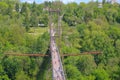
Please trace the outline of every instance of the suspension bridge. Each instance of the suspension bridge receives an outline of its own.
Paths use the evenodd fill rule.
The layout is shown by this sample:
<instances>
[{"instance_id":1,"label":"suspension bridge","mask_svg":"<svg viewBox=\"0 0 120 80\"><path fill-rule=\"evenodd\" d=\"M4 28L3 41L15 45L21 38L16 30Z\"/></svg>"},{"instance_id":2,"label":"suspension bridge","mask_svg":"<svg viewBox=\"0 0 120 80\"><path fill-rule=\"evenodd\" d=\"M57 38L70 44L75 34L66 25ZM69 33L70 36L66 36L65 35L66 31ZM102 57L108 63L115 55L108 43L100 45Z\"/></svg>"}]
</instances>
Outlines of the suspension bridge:
<instances>
[{"instance_id":1,"label":"suspension bridge","mask_svg":"<svg viewBox=\"0 0 120 80\"><path fill-rule=\"evenodd\" d=\"M52 67L52 79L55 80L66 80L66 79L62 63L61 58L62 55L63 57L66 56L75 56L84 55L93 54L97 54L102 53L97 51L93 52L87 52L79 54L59 54L61 53L57 45L56 40L56 34L58 34L59 39L61 36L61 21L60 10L59 8L57 9L48 8L47 10L49 11L49 24L50 30L49 28L50 38L50 55L42 54L18 54L12 53L14 54L8 53L4 54L6 55L19 56L35 56L37 57L42 56L42 57L46 56L51 57ZM58 19L57 24L58 24L57 27L57 31L56 28L53 26L55 26L53 20L52 20L54 16L54 14L57 14L58 18L57 21Z\"/></svg>"}]
</instances>

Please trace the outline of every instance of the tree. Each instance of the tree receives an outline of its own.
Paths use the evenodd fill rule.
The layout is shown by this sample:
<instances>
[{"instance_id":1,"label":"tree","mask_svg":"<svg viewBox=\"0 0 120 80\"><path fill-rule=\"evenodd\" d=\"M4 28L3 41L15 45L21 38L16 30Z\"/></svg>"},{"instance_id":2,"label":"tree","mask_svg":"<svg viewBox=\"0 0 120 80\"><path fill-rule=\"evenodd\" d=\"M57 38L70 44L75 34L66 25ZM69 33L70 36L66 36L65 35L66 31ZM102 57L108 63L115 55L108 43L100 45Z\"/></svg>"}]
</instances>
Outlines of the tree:
<instances>
[{"instance_id":1,"label":"tree","mask_svg":"<svg viewBox=\"0 0 120 80\"><path fill-rule=\"evenodd\" d=\"M109 78L109 74L103 69L96 69L93 73L94 76L96 77L95 80L112 80Z\"/></svg>"},{"instance_id":2,"label":"tree","mask_svg":"<svg viewBox=\"0 0 120 80\"><path fill-rule=\"evenodd\" d=\"M103 53L100 57L99 55L99 60L105 63L107 62L105 61L107 61L109 57L111 57L115 56L114 51L113 40L109 38L109 37L104 31L103 33L103 28L105 31L109 28L105 27L107 28L101 27L101 25L99 25L93 22L89 22L87 27L85 27L85 28L82 32L82 28L83 26L77 29L81 29L78 31L83 33L79 34L83 36L80 42L81 46L82 46L81 51L94 51L99 50L97 51L102 51ZM98 61L98 58L97 59Z\"/></svg>"},{"instance_id":3,"label":"tree","mask_svg":"<svg viewBox=\"0 0 120 80\"><path fill-rule=\"evenodd\" d=\"M10 58L5 59L2 63L4 67L4 69L6 73L9 77L11 79L15 79L15 74L19 69L18 70L19 66L15 59L13 61L12 57L8 57Z\"/></svg>"},{"instance_id":4,"label":"tree","mask_svg":"<svg viewBox=\"0 0 120 80\"><path fill-rule=\"evenodd\" d=\"M33 27L37 27L38 25L38 21L39 23L36 12L34 12L31 14L30 21L30 26Z\"/></svg>"},{"instance_id":5,"label":"tree","mask_svg":"<svg viewBox=\"0 0 120 80\"><path fill-rule=\"evenodd\" d=\"M6 12L8 8L8 4L7 4L4 2L0 2L0 13L2 14L6 14Z\"/></svg>"},{"instance_id":6,"label":"tree","mask_svg":"<svg viewBox=\"0 0 120 80\"><path fill-rule=\"evenodd\" d=\"M13 16L12 17L14 7L13 6L12 4L8 4L7 14L12 18Z\"/></svg>"},{"instance_id":7,"label":"tree","mask_svg":"<svg viewBox=\"0 0 120 80\"><path fill-rule=\"evenodd\" d=\"M107 64L105 68L106 72L108 73L110 78L116 80L119 78L119 72L118 74L119 70L119 61L120 63L119 57L111 57L113 58L109 58Z\"/></svg>"},{"instance_id":8,"label":"tree","mask_svg":"<svg viewBox=\"0 0 120 80\"><path fill-rule=\"evenodd\" d=\"M66 72L68 80L80 80L81 76L81 74L77 68L77 67L70 65L66 65Z\"/></svg>"},{"instance_id":9,"label":"tree","mask_svg":"<svg viewBox=\"0 0 120 80\"><path fill-rule=\"evenodd\" d=\"M33 12L37 12L37 6L35 2L35 0L32 5L31 11Z\"/></svg>"},{"instance_id":10,"label":"tree","mask_svg":"<svg viewBox=\"0 0 120 80\"><path fill-rule=\"evenodd\" d=\"M17 4L16 2L15 7L16 12L19 12L20 11L20 7L18 2Z\"/></svg>"},{"instance_id":11,"label":"tree","mask_svg":"<svg viewBox=\"0 0 120 80\"><path fill-rule=\"evenodd\" d=\"M26 2L22 5L21 12L19 12L23 15L25 15L27 11L27 7L28 9L27 4Z\"/></svg>"},{"instance_id":12,"label":"tree","mask_svg":"<svg viewBox=\"0 0 120 80\"><path fill-rule=\"evenodd\" d=\"M103 0L102 3L105 4L106 2L106 0Z\"/></svg>"},{"instance_id":13,"label":"tree","mask_svg":"<svg viewBox=\"0 0 120 80\"><path fill-rule=\"evenodd\" d=\"M1 64L0 66L0 79L3 80L10 80L6 73L5 72Z\"/></svg>"},{"instance_id":14,"label":"tree","mask_svg":"<svg viewBox=\"0 0 120 80\"><path fill-rule=\"evenodd\" d=\"M24 13L25 16L23 24L25 27L26 31L29 31L30 27L30 12L28 8L27 9L25 15Z\"/></svg>"},{"instance_id":15,"label":"tree","mask_svg":"<svg viewBox=\"0 0 120 80\"><path fill-rule=\"evenodd\" d=\"M49 35L46 31L42 36L38 37L36 44L33 46L35 46L34 49L36 52L42 53L46 53L49 47L49 36L47 35ZM39 45L38 46L38 44L39 44Z\"/></svg>"},{"instance_id":16,"label":"tree","mask_svg":"<svg viewBox=\"0 0 120 80\"><path fill-rule=\"evenodd\" d=\"M116 41L118 39L120 39L120 34L119 36L120 32L120 28L114 25L110 27L108 33L109 37L115 40Z\"/></svg>"},{"instance_id":17,"label":"tree","mask_svg":"<svg viewBox=\"0 0 120 80\"><path fill-rule=\"evenodd\" d=\"M75 9L77 8L77 4L75 3L71 3L67 4L66 12L63 17L63 20L67 23L68 23L69 26L75 26L77 22L76 23L76 18L77 18L75 14Z\"/></svg>"},{"instance_id":18,"label":"tree","mask_svg":"<svg viewBox=\"0 0 120 80\"><path fill-rule=\"evenodd\" d=\"M16 56L13 57L9 56L11 57L7 57L2 60L2 62L3 68L6 73L9 77L10 79L15 80L17 77L18 79L25 73L26 75L24 76L28 75L29 75L30 71L31 69L32 71L31 67L30 63L31 65L31 61L29 57L14 57ZM18 74L22 74L20 76L16 75ZM22 72L23 70L24 72L24 73ZM24 77L22 78L25 79Z\"/></svg>"},{"instance_id":19,"label":"tree","mask_svg":"<svg viewBox=\"0 0 120 80\"><path fill-rule=\"evenodd\" d=\"M105 12L107 13L105 14L107 19L110 24L116 22L116 19L118 15L118 13L116 9L109 9Z\"/></svg>"},{"instance_id":20,"label":"tree","mask_svg":"<svg viewBox=\"0 0 120 80\"><path fill-rule=\"evenodd\" d=\"M89 2L87 6L83 8L84 13L83 18L84 18L84 22L87 23L91 20L94 19L94 8L98 7L97 6L97 4L93 2Z\"/></svg>"},{"instance_id":21,"label":"tree","mask_svg":"<svg viewBox=\"0 0 120 80\"><path fill-rule=\"evenodd\" d=\"M27 32L28 32L30 28L28 27L30 27L30 23L29 16L27 13L25 17L24 23L23 23Z\"/></svg>"},{"instance_id":22,"label":"tree","mask_svg":"<svg viewBox=\"0 0 120 80\"><path fill-rule=\"evenodd\" d=\"M119 52L120 54L120 39L118 40L117 40L115 44L116 44L115 47L115 52L118 54L115 56L120 56Z\"/></svg>"},{"instance_id":23,"label":"tree","mask_svg":"<svg viewBox=\"0 0 120 80\"><path fill-rule=\"evenodd\" d=\"M79 35L79 34L75 28L71 28L67 30L66 28L67 32L68 33L64 34L65 37L62 38L61 46L64 46L62 47L61 48L62 53L80 53L80 50L79 50L81 47L79 43L80 42ZM62 29L66 30L65 29L64 26ZM68 36L66 36L66 35L67 35ZM58 43L59 45L59 42Z\"/></svg>"},{"instance_id":24,"label":"tree","mask_svg":"<svg viewBox=\"0 0 120 80\"><path fill-rule=\"evenodd\" d=\"M77 61L77 67L81 72L82 73L85 75L90 75L94 70L94 68L95 70L97 66L96 65L95 60L94 62L94 57L91 55L86 55L88 56L83 56L79 57L79 59Z\"/></svg>"},{"instance_id":25,"label":"tree","mask_svg":"<svg viewBox=\"0 0 120 80\"><path fill-rule=\"evenodd\" d=\"M16 73L16 80L31 80L29 76L24 73L24 71L20 71Z\"/></svg>"}]
</instances>

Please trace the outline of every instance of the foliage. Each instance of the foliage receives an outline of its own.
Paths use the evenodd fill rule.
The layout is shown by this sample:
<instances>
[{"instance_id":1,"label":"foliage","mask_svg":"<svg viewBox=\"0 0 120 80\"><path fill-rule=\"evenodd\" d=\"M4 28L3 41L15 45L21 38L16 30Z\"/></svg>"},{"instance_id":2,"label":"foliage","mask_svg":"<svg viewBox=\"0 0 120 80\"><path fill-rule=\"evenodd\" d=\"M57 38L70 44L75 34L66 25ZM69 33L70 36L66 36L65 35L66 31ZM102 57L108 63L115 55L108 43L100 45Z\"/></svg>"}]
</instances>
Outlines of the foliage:
<instances>
[{"instance_id":1,"label":"foliage","mask_svg":"<svg viewBox=\"0 0 120 80\"><path fill-rule=\"evenodd\" d=\"M82 3L78 4L74 2L66 4L62 3L63 2L58 3L57 1L53 2L47 2L39 4L35 3L22 3L18 0L0 0L0 80L35 80L46 79L46 75L51 76L52 70L51 73L49 67L51 67L50 62L50 58L44 57L46 58L30 57L19 57L5 56L4 53L29 53L27 54L33 53L37 53L48 54L49 52L49 38L50 40L49 34L46 29L48 29L49 19L48 21L49 15L47 11L44 11L49 7L56 9L58 9L59 5L61 5L61 11L60 15L64 16L63 17L61 23L62 21L62 34L60 38L56 37L56 41L57 45L60 49L61 54L84 54L84 52L94 51L98 51L102 52L102 54L96 55L85 55L70 57L69 56L65 57L64 58L63 63L65 70L67 76L65 77L69 80L119 80L120 78L120 4L118 3L111 4L111 3L104 0L102 1L103 5L100 8L98 0L96 2L90 1L89 3L85 3L81 2ZM53 22L54 20L56 26L57 18L58 20L57 15L53 15L54 17ZM58 36L57 31L56 32L56 36ZM56 7L53 6L56 5ZM43 25L45 26L40 26Z\"/></svg>"},{"instance_id":2,"label":"foliage","mask_svg":"<svg viewBox=\"0 0 120 80\"><path fill-rule=\"evenodd\" d=\"M10 80L4 70L1 64L0 67L0 79L3 80Z\"/></svg>"},{"instance_id":3,"label":"foliage","mask_svg":"<svg viewBox=\"0 0 120 80\"><path fill-rule=\"evenodd\" d=\"M70 65L66 65L66 69L68 69L66 71L68 80L79 80L81 75L81 74L75 66ZM78 78L78 76L79 76L79 77Z\"/></svg>"},{"instance_id":4,"label":"foliage","mask_svg":"<svg viewBox=\"0 0 120 80\"><path fill-rule=\"evenodd\" d=\"M16 80L32 80L22 71L18 71L20 72L16 73Z\"/></svg>"},{"instance_id":5,"label":"foliage","mask_svg":"<svg viewBox=\"0 0 120 80\"><path fill-rule=\"evenodd\" d=\"M96 76L95 80L112 80L109 78L109 74L103 69L97 69L93 72L93 76L94 74Z\"/></svg>"}]
</instances>

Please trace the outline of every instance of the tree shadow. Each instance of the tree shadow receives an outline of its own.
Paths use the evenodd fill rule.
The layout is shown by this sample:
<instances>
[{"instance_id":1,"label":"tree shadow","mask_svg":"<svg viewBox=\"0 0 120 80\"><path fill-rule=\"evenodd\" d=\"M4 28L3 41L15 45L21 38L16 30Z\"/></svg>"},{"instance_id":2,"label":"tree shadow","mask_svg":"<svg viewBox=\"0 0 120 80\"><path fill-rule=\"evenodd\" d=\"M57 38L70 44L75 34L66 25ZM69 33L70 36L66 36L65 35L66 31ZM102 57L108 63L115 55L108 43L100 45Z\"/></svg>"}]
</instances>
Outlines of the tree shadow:
<instances>
[{"instance_id":1,"label":"tree shadow","mask_svg":"<svg viewBox=\"0 0 120 80\"><path fill-rule=\"evenodd\" d=\"M43 61L42 61L42 64L39 66L39 70L36 76L36 80L51 80L49 77L52 77L52 74L50 72L53 72L51 71L49 72L50 68L51 68L51 57L50 56L49 57L48 56L43 57ZM49 50L46 52L46 54L50 54L50 51ZM48 74L49 73L49 74Z\"/></svg>"}]
</instances>

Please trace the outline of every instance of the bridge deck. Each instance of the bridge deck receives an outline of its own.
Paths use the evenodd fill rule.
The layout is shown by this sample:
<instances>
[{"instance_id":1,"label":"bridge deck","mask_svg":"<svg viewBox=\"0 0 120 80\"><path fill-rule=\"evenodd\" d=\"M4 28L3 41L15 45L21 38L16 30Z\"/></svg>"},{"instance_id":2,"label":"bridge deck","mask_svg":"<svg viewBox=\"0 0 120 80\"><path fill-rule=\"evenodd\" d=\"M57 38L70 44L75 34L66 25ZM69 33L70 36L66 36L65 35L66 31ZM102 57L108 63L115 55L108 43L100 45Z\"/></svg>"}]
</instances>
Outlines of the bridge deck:
<instances>
[{"instance_id":1,"label":"bridge deck","mask_svg":"<svg viewBox=\"0 0 120 80\"><path fill-rule=\"evenodd\" d=\"M63 68L60 56L59 51L56 45L55 38L54 39L55 32L52 28L50 32L50 37L51 41L50 39L51 43L50 41L51 45L50 43L51 53L52 61L53 75L53 80L65 80L65 77Z\"/></svg>"}]
</instances>

